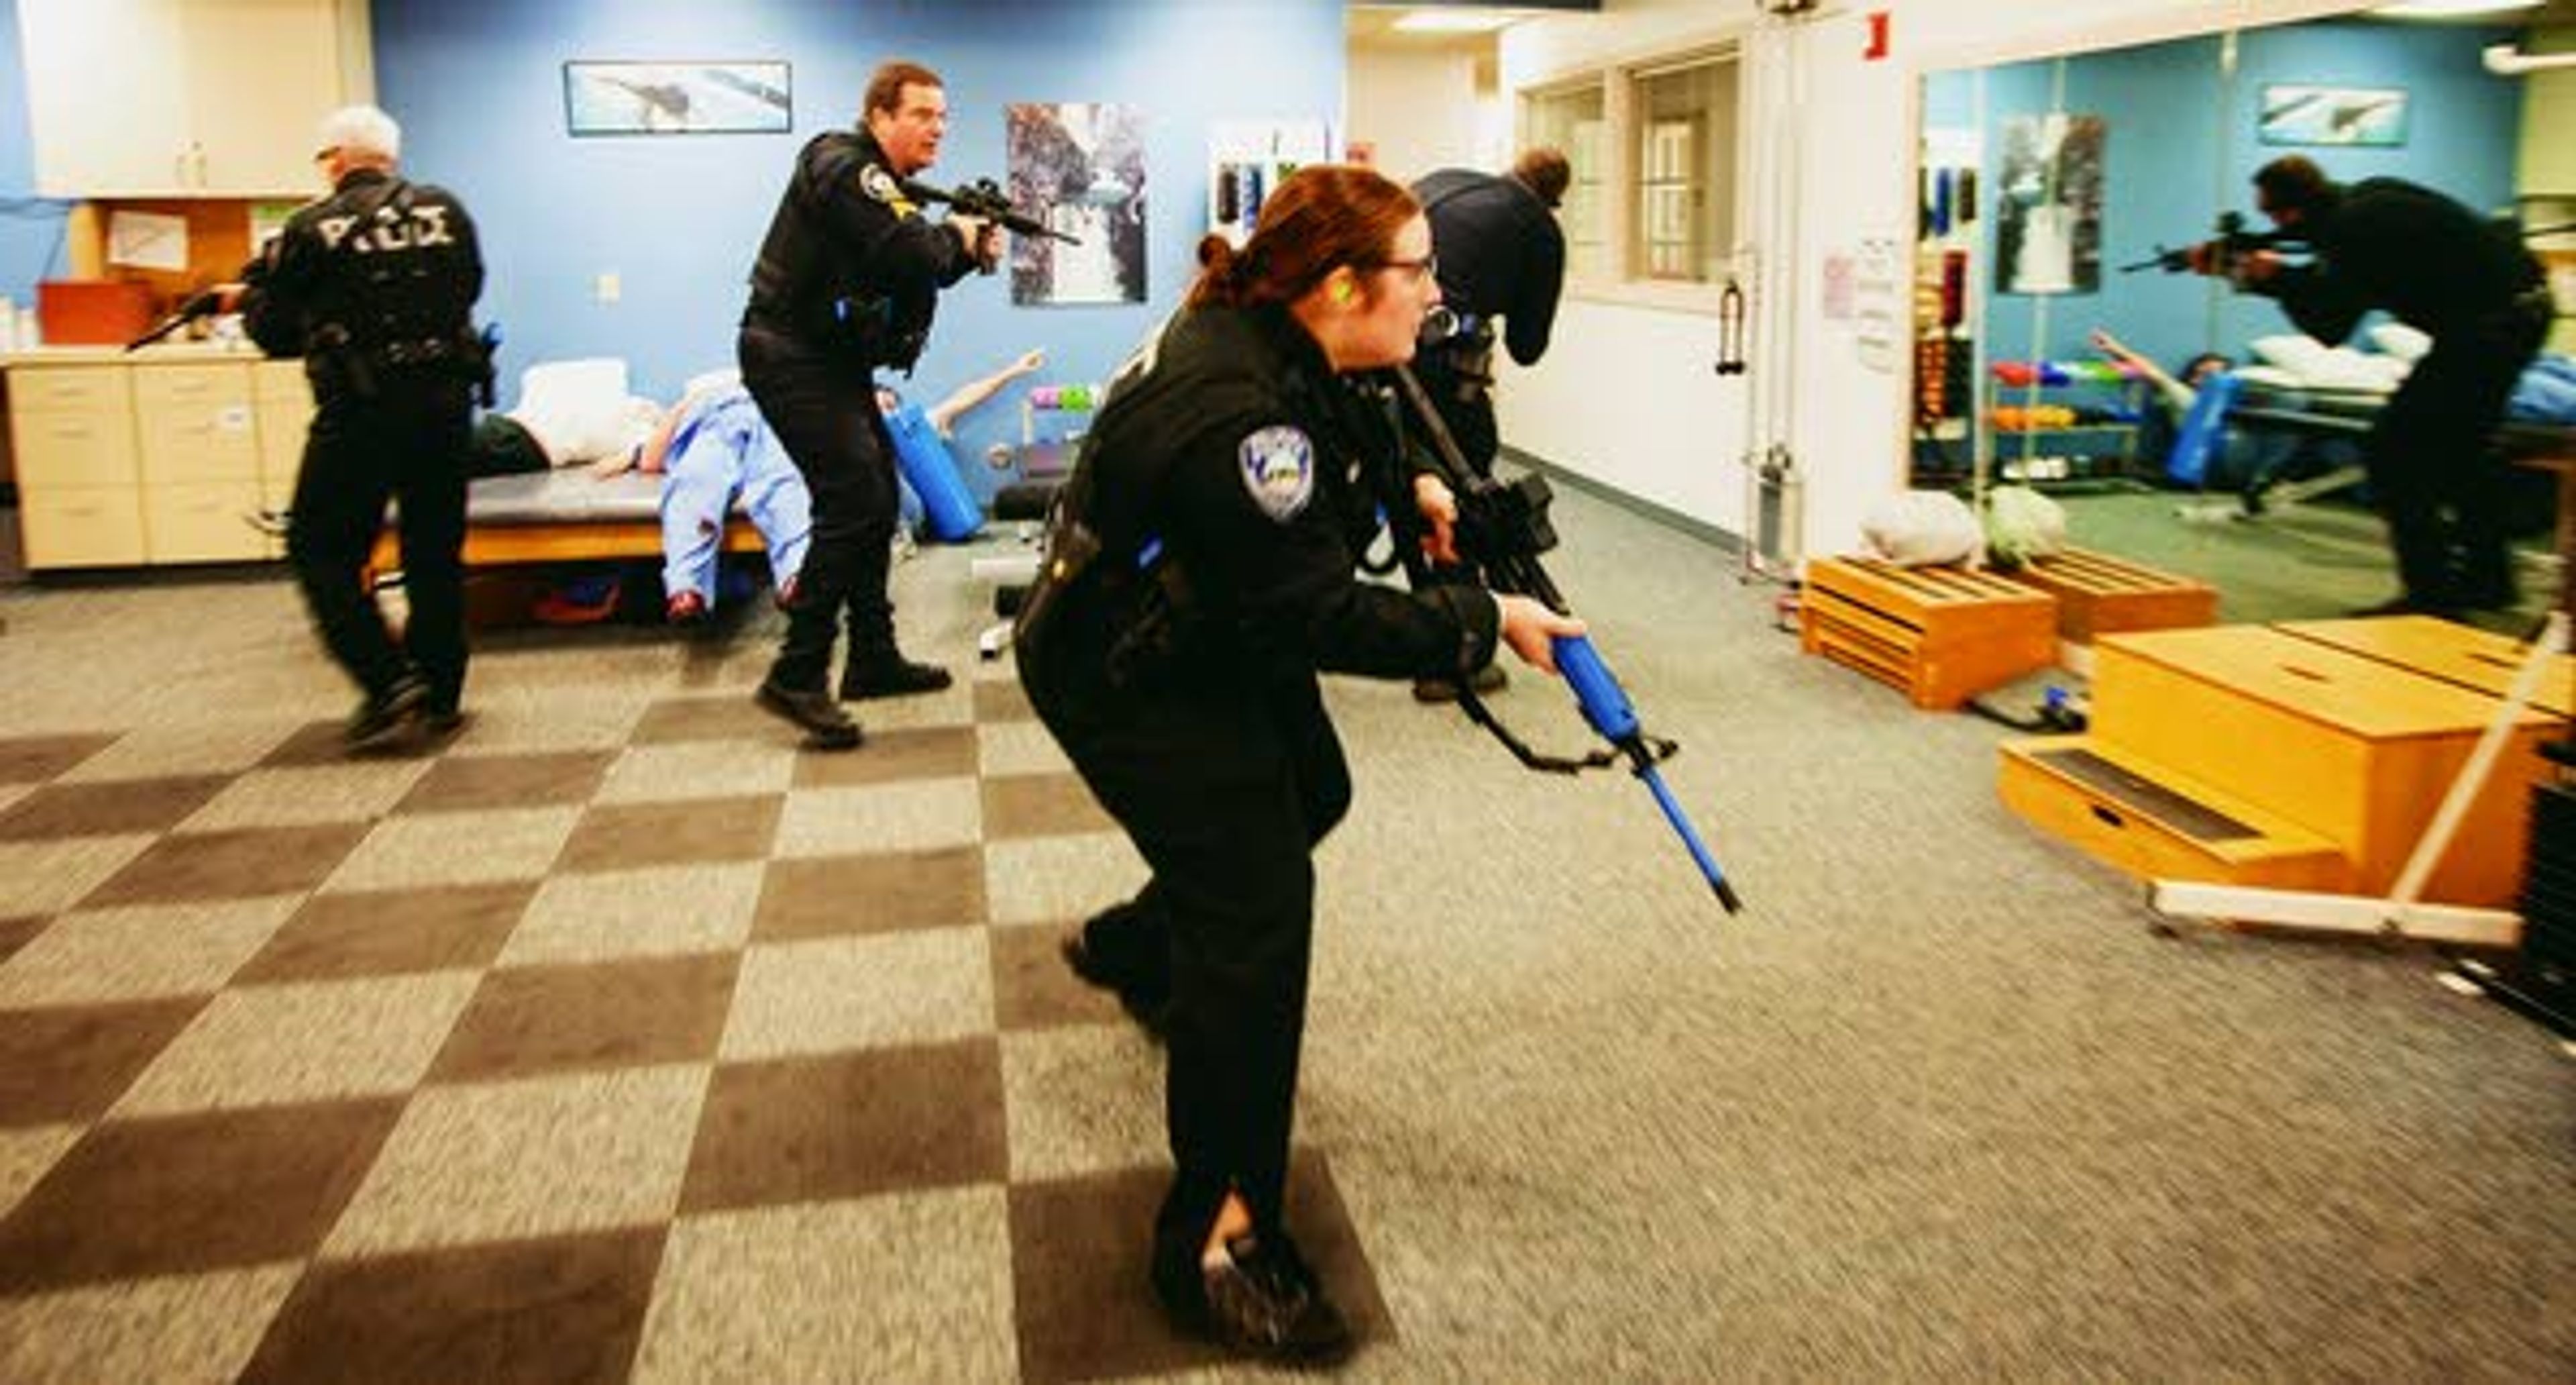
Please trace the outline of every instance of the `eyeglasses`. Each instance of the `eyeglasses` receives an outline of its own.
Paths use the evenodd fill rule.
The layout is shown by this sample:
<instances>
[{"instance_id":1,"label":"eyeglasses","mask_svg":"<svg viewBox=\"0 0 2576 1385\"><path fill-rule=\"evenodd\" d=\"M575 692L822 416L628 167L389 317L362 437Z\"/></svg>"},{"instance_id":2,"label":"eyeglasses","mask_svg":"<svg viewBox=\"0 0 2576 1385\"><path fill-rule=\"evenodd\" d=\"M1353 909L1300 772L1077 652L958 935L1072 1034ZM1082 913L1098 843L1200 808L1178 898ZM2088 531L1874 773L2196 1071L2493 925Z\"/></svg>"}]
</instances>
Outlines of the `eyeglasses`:
<instances>
[{"instance_id":1,"label":"eyeglasses","mask_svg":"<svg viewBox=\"0 0 2576 1385\"><path fill-rule=\"evenodd\" d=\"M1405 270L1417 284L1436 278L1437 258L1435 252L1416 259L1388 259L1375 262L1370 268L1385 270Z\"/></svg>"},{"instance_id":2,"label":"eyeglasses","mask_svg":"<svg viewBox=\"0 0 2576 1385\"><path fill-rule=\"evenodd\" d=\"M313 156L313 161L317 163L326 162L339 152L337 145L317 150Z\"/></svg>"}]
</instances>

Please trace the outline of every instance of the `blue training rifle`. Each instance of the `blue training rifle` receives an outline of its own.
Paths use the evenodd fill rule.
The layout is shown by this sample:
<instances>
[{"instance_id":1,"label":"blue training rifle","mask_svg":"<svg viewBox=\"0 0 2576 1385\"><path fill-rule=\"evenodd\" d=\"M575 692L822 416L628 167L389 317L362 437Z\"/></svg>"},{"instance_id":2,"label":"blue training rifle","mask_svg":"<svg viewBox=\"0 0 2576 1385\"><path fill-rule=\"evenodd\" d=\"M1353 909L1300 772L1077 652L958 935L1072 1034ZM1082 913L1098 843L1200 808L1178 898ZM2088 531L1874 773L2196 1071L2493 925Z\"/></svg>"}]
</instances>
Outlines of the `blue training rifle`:
<instances>
[{"instance_id":1,"label":"blue training rifle","mask_svg":"<svg viewBox=\"0 0 2576 1385\"><path fill-rule=\"evenodd\" d=\"M1528 473L1507 485L1477 474L1464 460L1437 411L1408 367L1399 365L1390 371L1401 401L1430 445L1429 455L1457 502L1456 546L1463 564L1491 590L1528 596L1562 614L1569 612L1563 597L1537 559L1557 542L1547 511L1553 495L1543 476ZM1587 636L1557 637L1552 640L1557 669L1574 692L1585 721L1613 748L1576 758L1542 755L1523 743L1489 711L1466 678L1458 682L1458 702L1471 720L1493 734L1528 768L1566 774L1617 764L1623 755L1646 786L1727 913L1738 913L1742 906L1727 878L1660 774L1659 764L1679 750L1676 742L1648 735L1630 700ZM1389 495L1388 513L1397 526L1397 555L1418 585L1430 575L1429 561L1421 552L1407 496Z\"/></svg>"}]
</instances>

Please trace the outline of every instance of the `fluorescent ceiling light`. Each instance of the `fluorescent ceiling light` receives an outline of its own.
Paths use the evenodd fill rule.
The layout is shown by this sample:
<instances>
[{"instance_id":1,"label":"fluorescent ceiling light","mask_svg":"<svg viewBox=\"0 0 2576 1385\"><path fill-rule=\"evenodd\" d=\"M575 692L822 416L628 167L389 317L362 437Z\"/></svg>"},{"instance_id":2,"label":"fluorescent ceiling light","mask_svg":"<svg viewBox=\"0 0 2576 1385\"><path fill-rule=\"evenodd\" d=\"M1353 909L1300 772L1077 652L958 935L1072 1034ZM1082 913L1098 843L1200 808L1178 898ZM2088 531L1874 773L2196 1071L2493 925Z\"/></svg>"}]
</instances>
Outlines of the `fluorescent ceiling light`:
<instances>
[{"instance_id":1,"label":"fluorescent ceiling light","mask_svg":"<svg viewBox=\"0 0 2576 1385\"><path fill-rule=\"evenodd\" d=\"M1489 10L1443 9L1412 10L1395 20L1392 27L1400 31L1419 33L1484 33L1505 27L1521 16Z\"/></svg>"},{"instance_id":2,"label":"fluorescent ceiling light","mask_svg":"<svg viewBox=\"0 0 2576 1385\"><path fill-rule=\"evenodd\" d=\"M2374 15L2395 18L2437 18L2497 15L2538 8L2545 0L2398 0L2371 11Z\"/></svg>"}]
</instances>

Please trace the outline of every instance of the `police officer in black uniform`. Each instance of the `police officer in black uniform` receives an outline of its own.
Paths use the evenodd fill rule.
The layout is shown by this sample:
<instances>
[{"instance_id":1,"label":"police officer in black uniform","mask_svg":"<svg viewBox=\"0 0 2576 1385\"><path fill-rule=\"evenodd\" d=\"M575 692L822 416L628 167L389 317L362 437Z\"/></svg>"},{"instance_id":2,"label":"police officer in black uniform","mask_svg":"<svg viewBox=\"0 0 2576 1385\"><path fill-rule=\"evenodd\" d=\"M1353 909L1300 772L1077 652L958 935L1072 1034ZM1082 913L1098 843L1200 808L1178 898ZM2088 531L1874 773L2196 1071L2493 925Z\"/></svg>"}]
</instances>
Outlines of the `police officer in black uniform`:
<instances>
[{"instance_id":1,"label":"police officer in black uniform","mask_svg":"<svg viewBox=\"0 0 2576 1385\"><path fill-rule=\"evenodd\" d=\"M371 746L399 732L416 715L440 733L458 726L467 659L460 566L471 411L477 389L489 389L490 353L469 322L484 274L473 223L452 193L398 176L400 129L381 109L353 105L325 118L317 158L332 186L330 195L295 212L269 249L222 298L242 310L250 337L271 356L301 356L316 399L287 532L287 552L324 641L366 695L345 730L352 746ZM408 616L401 639L392 636L361 573L391 497L397 503Z\"/></svg>"},{"instance_id":2,"label":"police officer in black uniform","mask_svg":"<svg viewBox=\"0 0 2576 1385\"><path fill-rule=\"evenodd\" d=\"M1563 234L1554 214L1569 182L1570 168L1561 151L1540 145L1523 152L1507 177L1454 167L1429 173L1412 186L1431 224L1444 312L1432 316L1413 369L1466 462L1479 476L1491 478L1500 436L1492 402L1493 354L1498 334L1515 363L1534 365L1547 349L1561 291L1566 255ZM1414 684L1415 697L1426 702L1446 701L1456 695L1448 679L1423 679ZM1474 683L1479 692L1494 693L1506 682L1500 664L1486 668Z\"/></svg>"},{"instance_id":3,"label":"police officer in black uniform","mask_svg":"<svg viewBox=\"0 0 2576 1385\"><path fill-rule=\"evenodd\" d=\"M1554 214L1570 181L1566 156L1552 147L1534 147L1521 154L1507 177L1464 169L1444 169L1424 176L1411 189L1430 219L1447 331L1425 345L1413 367L1467 460L1479 475L1490 477L1499 442L1490 393L1497 318L1504 324L1500 339L1514 361L1524 367L1537 363L1547 349L1560 297L1566 258L1564 236Z\"/></svg>"},{"instance_id":4,"label":"police officer in black uniform","mask_svg":"<svg viewBox=\"0 0 2576 1385\"><path fill-rule=\"evenodd\" d=\"M736 347L746 385L807 483L812 498L813 536L791 600L783 645L757 696L761 706L804 730L815 747L845 750L860 743L861 730L826 690L836 625L846 612L851 646L839 690L843 700L936 691L952 681L944 669L907 660L897 648L887 587L899 502L891 439L877 410L871 371L881 365L909 371L929 334L939 290L999 263L1002 234L978 218L953 214L937 224L923 219L903 181L933 164L947 123L943 83L925 67L897 61L878 68L865 90L861 130L825 132L803 147L756 261Z\"/></svg>"},{"instance_id":5,"label":"police officer in black uniform","mask_svg":"<svg viewBox=\"0 0 2576 1385\"><path fill-rule=\"evenodd\" d=\"M2311 159L2287 155L2254 174L2258 205L2282 233L2307 243L2314 258L2293 265L2268 248L2231 255L2222 241L2194 248L2194 268L2231 277L2239 288L2276 298L2299 330L2330 345L2346 339L2369 311L2382 310L2432 336L2432 346L2381 410L2363 446L2371 493L2388 526L2404 594L2364 614L2455 612L2510 607L2517 596L2507 548L2509 472L2491 439L2517 381L2544 341L2554 311L2542 269L2511 224L2493 221L2430 189L2390 177L2336 184Z\"/></svg>"},{"instance_id":6,"label":"police officer in black uniform","mask_svg":"<svg viewBox=\"0 0 2576 1385\"><path fill-rule=\"evenodd\" d=\"M1553 667L1548 637L1582 628L1531 600L1456 584L1410 593L1357 578L1355 561L1373 536L1392 441L1384 415L1340 377L1405 361L1433 302L1429 227L1405 189L1366 168L1317 165L1282 182L1240 252L1211 235L1188 303L1122 372L1086 440L1051 522L1045 563L1014 632L1020 674L1037 712L1152 869L1147 889L1066 941L1073 969L1161 1022L1168 1048L1167 1112L1176 1176L1156 1222L1153 1284L1179 1322L1240 1352L1294 1361L1329 1361L1349 1350L1349 1331L1285 1232L1283 1203L1305 1006L1315 881L1311 851L1346 811L1352 784L1317 681L1322 670L1387 678L1471 675L1505 642L1534 666ZM1412 478L1411 496L1445 547L1455 501L1434 477Z\"/></svg>"}]
</instances>

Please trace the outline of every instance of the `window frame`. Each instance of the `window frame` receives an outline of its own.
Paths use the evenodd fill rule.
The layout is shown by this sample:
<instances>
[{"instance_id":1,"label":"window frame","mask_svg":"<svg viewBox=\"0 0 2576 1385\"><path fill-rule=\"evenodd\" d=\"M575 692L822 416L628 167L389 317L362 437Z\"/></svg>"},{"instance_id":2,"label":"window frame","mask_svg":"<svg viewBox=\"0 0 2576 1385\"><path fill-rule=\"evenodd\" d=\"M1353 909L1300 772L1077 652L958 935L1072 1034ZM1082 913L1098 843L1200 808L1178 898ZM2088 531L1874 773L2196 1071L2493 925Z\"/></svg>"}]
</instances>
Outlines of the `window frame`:
<instances>
[{"instance_id":1,"label":"window frame","mask_svg":"<svg viewBox=\"0 0 2576 1385\"><path fill-rule=\"evenodd\" d=\"M1718 311L1718 294L1729 275L1743 276L1746 153L1744 104L1750 87L1743 44L1730 40L1606 61L1524 83L1513 92L1516 145L1523 148L1546 138L1536 132L1538 103L1590 92L1601 94L1603 167L1597 182L1601 204L1600 269L1586 268L1569 231L1566 298L1712 314ZM1707 280L1652 276L1647 269L1642 158L1642 83L1714 64L1731 65L1734 106L1725 157L1729 181L1726 213L1710 231L1724 243L1713 258L1718 278Z\"/></svg>"}]
</instances>

